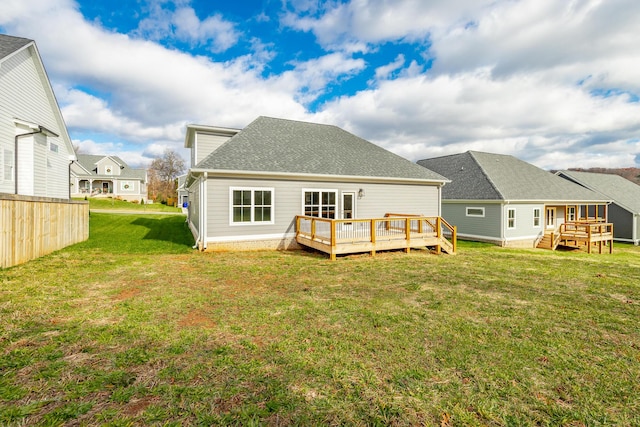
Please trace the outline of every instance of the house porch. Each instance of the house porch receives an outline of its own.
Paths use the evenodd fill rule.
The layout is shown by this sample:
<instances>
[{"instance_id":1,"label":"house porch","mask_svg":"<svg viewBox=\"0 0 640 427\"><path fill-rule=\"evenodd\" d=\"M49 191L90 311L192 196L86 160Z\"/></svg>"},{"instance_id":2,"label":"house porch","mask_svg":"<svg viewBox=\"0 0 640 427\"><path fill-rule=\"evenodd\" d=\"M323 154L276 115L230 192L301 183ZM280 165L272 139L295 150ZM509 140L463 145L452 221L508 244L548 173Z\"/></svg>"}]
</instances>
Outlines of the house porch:
<instances>
[{"instance_id":1,"label":"house porch","mask_svg":"<svg viewBox=\"0 0 640 427\"><path fill-rule=\"evenodd\" d=\"M332 219L307 216L296 216L296 240L298 244L316 249L330 255L330 260L335 260L338 254L347 254L368 252L372 255L381 250L390 250L403 249L407 253L413 248L434 247L438 254L442 251L455 255L457 234L456 228L450 225L442 217L426 217L418 215L408 215L386 214L384 218L364 219Z\"/></svg>"}]
</instances>

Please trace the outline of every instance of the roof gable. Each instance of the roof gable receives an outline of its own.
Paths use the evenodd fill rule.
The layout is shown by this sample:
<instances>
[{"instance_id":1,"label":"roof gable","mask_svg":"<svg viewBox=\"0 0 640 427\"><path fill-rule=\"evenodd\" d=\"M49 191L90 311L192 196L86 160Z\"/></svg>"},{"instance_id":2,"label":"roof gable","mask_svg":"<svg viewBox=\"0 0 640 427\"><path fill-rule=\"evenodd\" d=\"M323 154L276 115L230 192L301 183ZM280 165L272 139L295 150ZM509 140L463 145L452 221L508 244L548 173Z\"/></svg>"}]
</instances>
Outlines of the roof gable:
<instances>
[{"instance_id":1,"label":"roof gable","mask_svg":"<svg viewBox=\"0 0 640 427\"><path fill-rule=\"evenodd\" d=\"M421 160L419 164L430 168L452 179L452 183L446 186L443 191L443 199L455 199L521 201L604 202L610 200L590 190L563 179L553 174L512 156L474 151L469 151L465 153L438 158Z\"/></svg>"},{"instance_id":2,"label":"roof gable","mask_svg":"<svg viewBox=\"0 0 640 427\"><path fill-rule=\"evenodd\" d=\"M557 172L558 176L563 177L586 187L601 194L606 197L612 199L616 204L633 213L640 213L640 186L619 175L576 171L564 170Z\"/></svg>"},{"instance_id":3,"label":"roof gable","mask_svg":"<svg viewBox=\"0 0 640 427\"><path fill-rule=\"evenodd\" d=\"M0 35L0 62L14 53L20 50L33 42L33 40L1 34Z\"/></svg>"},{"instance_id":4,"label":"roof gable","mask_svg":"<svg viewBox=\"0 0 640 427\"><path fill-rule=\"evenodd\" d=\"M87 175L94 176L104 176L110 179L134 179L145 180L146 176L146 169L134 169L129 167L122 159L117 156L99 155L77 154L77 162L83 169L87 171ZM97 166L105 161L109 161L114 163L120 168L120 175L107 175L99 173Z\"/></svg>"},{"instance_id":5,"label":"roof gable","mask_svg":"<svg viewBox=\"0 0 640 427\"><path fill-rule=\"evenodd\" d=\"M446 182L446 178L335 126L266 117L259 117L227 141L199 163L195 168L207 170L242 171L278 174L322 175L391 178Z\"/></svg>"},{"instance_id":6,"label":"roof gable","mask_svg":"<svg viewBox=\"0 0 640 427\"><path fill-rule=\"evenodd\" d=\"M0 65L15 54L24 50L28 50L37 70L39 77L58 128L56 131L59 135L64 143L70 156L70 160L76 160L75 151L57 100L38 50L35 41L29 39L0 34Z\"/></svg>"}]
</instances>

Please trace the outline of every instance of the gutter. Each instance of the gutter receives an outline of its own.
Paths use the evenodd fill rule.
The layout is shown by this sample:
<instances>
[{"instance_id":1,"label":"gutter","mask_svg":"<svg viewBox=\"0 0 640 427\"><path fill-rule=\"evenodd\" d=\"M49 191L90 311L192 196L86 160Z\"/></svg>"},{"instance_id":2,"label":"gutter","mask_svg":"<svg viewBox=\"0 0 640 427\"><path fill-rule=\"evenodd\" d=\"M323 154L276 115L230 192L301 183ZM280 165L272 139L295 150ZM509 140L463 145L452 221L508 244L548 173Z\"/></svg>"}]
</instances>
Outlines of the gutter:
<instances>
[{"instance_id":1,"label":"gutter","mask_svg":"<svg viewBox=\"0 0 640 427\"><path fill-rule=\"evenodd\" d=\"M15 180L14 185L14 190L15 194L18 194L18 143L19 139L23 137L32 136L38 134L44 134L48 136L59 137L59 135L52 131L42 126L38 125L35 131L27 133L16 135L14 138L14 176Z\"/></svg>"}]
</instances>

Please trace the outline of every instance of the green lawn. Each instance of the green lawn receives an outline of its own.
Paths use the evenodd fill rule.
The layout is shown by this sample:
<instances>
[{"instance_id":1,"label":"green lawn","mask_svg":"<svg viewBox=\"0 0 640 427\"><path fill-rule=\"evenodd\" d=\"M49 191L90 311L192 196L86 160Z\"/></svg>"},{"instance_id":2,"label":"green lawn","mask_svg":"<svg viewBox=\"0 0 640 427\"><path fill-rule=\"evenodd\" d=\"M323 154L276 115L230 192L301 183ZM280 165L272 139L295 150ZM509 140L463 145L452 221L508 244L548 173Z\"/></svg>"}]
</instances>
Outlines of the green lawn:
<instances>
[{"instance_id":1,"label":"green lawn","mask_svg":"<svg viewBox=\"0 0 640 427\"><path fill-rule=\"evenodd\" d=\"M144 212L155 212L176 213L180 213L182 210L178 207L164 205L160 203L144 204L135 203L111 198L88 198L90 209L111 210L128 210ZM74 200L86 200L83 198L74 198Z\"/></svg>"},{"instance_id":2,"label":"green lawn","mask_svg":"<svg viewBox=\"0 0 640 427\"><path fill-rule=\"evenodd\" d=\"M443 426L476 425L540 425L559 426L640 425L640 248L617 244L611 256L572 251L510 250L481 244L460 242L458 256L434 255L426 251L394 252L343 257L332 263L325 255L308 252L199 253L190 249L193 242L182 217L178 216L91 214L91 240L0 273L0 425L95 425L118 426L149 425L428 425Z\"/></svg>"}]
</instances>

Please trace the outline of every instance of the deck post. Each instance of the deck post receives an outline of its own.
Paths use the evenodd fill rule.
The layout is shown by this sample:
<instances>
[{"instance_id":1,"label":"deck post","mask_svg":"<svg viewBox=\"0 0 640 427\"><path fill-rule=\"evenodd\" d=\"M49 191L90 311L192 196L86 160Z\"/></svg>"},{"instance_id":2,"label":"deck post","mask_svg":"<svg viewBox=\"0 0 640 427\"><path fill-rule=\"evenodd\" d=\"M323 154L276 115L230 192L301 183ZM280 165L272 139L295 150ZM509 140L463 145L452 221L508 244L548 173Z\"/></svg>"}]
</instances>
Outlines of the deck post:
<instances>
[{"instance_id":1,"label":"deck post","mask_svg":"<svg viewBox=\"0 0 640 427\"><path fill-rule=\"evenodd\" d=\"M405 227L406 245L405 252L408 253L410 252L410 236L411 232L410 225L410 218L407 217L405 220Z\"/></svg>"},{"instance_id":2,"label":"deck post","mask_svg":"<svg viewBox=\"0 0 640 427\"><path fill-rule=\"evenodd\" d=\"M376 232L375 234L376 228L376 220L371 218L370 223L370 241L372 245L372 249L370 252L371 256L375 256L376 250L375 251L376 236Z\"/></svg>"},{"instance_id":3,"label":"deck post","mask_svg":"<svg viewBox=\"0 0 640 427\"><path fill-rule=\"evenodd\" d=\"M311 240L315 240L316 228L316 223L315 219L312 218L311 221Z\"/></svg>"},{"instance_id":4,"label":"deck post","mask_svg":"<svg viewBox=\"0 0 640 427\"><path fill-rule=\"evenodd\" d=\"M336 234L336 223L335 219L330 221L331 231L331 248L330 259L333 261L337 260L336 259L336 239L337 241Z\"/></svg>"},{"instance_id":5,"label":"deck post","mask_svg":"<svg viewBox=\"0 0 640 427\"><path fill-rule=\"evenodd\" d=\"M441 224L441 219L440 217L436 217L436 236L438 239L439 242L441 238L442 237ZM436 254L440 255L441 253L441 247L442 246L438 245L436 247Z\"/></svg>"}]
</instances>

